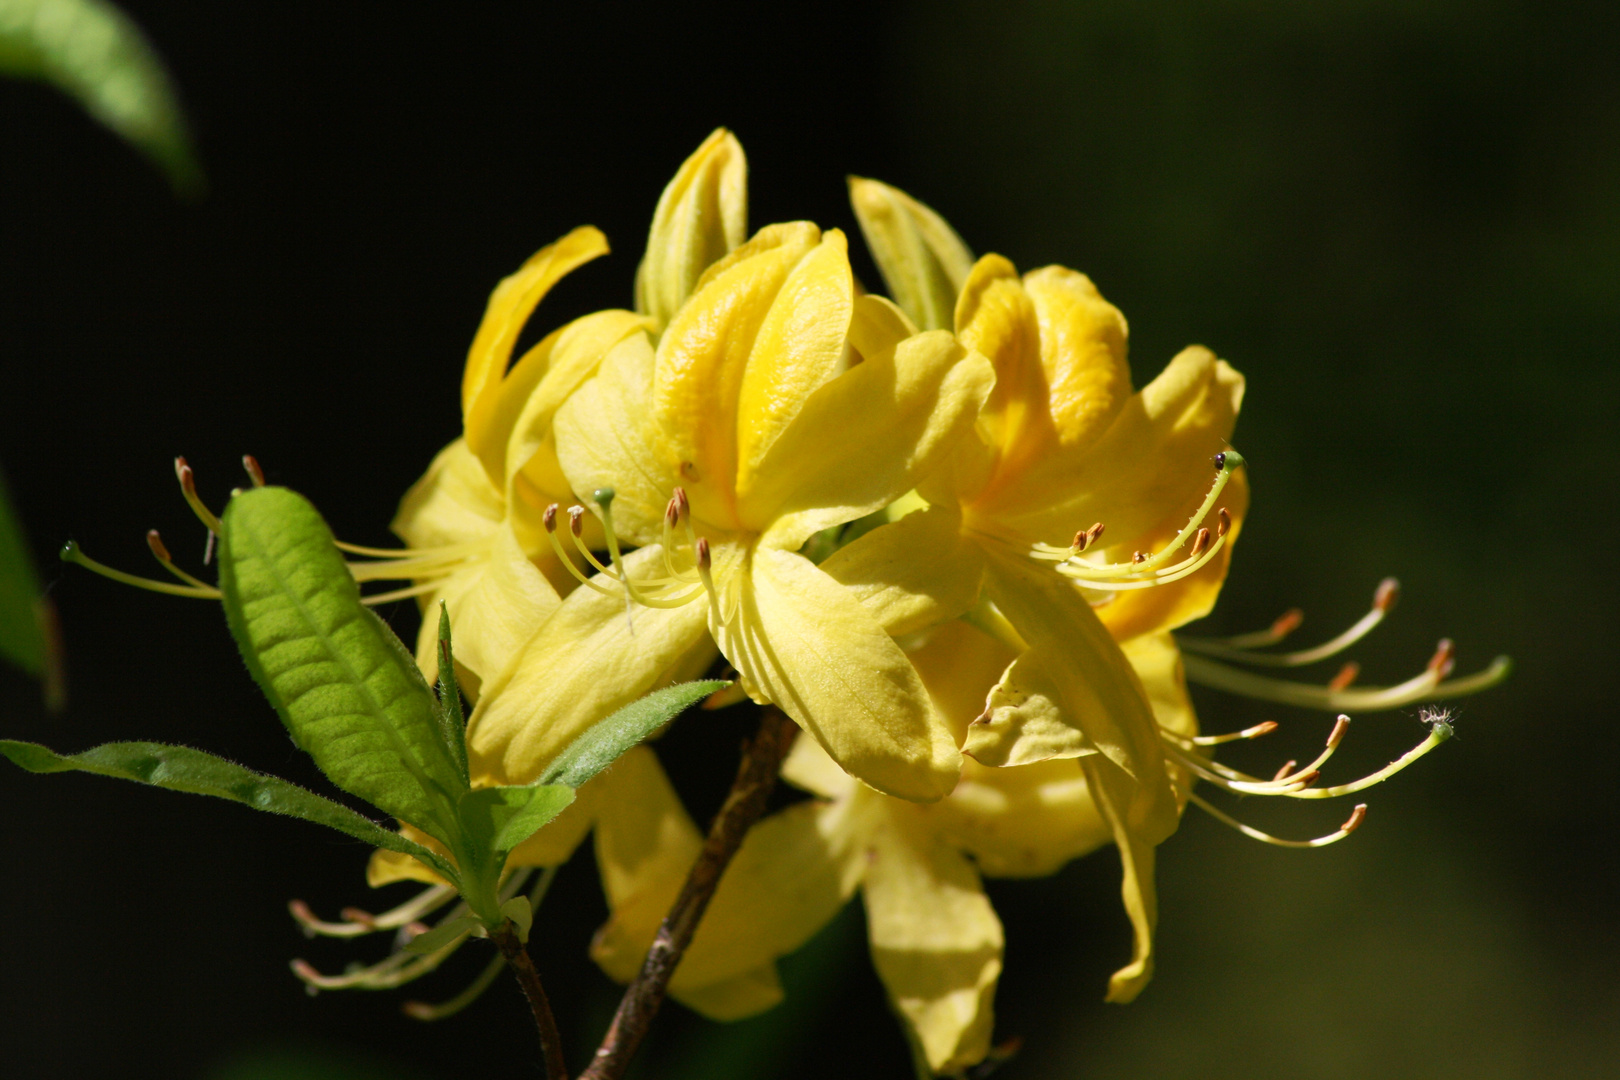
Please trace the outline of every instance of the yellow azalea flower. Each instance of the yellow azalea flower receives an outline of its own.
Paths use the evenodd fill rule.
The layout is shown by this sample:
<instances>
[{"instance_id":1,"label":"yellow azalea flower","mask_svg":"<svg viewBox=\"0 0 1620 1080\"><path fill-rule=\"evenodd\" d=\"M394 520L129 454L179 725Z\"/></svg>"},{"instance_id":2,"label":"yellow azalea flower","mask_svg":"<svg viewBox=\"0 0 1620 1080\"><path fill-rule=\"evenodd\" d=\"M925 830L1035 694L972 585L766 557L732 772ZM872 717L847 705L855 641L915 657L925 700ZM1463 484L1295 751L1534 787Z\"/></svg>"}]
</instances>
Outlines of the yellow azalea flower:
<instances>
[{"instance_id":1,"label":"yellow azalea flower","mask_svg":"<svg viewBox=\"0 0 1620 1080\"><path fill-rule=\"evenodd\" d=\"M943 332L915 335L899 311L881 298L856 296L843 234L797 221L768 227L708 269L658 339L634 333L609 352L598 373L558 410L554 423L558 460L574 491L593 498L605 520L611 561L564 601L484 694L469 724L469 744L497 777L525 779L594 719L651 689L712 636L756 700L775 702L818 740L843 767L880 790L915 800L937 799L952 789L960 769L959 746L888 631L853 594L797 551L815 534L879 510L911 488L969 431L993 381L989 365ZM621 540L639 548L623 555Z\"/></svg>"},{"instance_id":2,"label":"yellow azalea flower","mask_svg":"<svg viewBox=\"0 0 1620 1080\"><path fill-rule=\"evenodd\" d=\"M715 1019L731 1019L767 1008L781 998L773 961L803 945L859 888L864 896L874 965L934 1072L956 1072L981 1060L989 1049L993 1019L991 1004L1002 961L1002 928L982 889L979 878L1043 876L1114 839L1082 773L1071 762L1056 760L1010 768L992 768L968 761L955 791L939 802L922 805L882 795L852 779L811 740L800 739L782 775L821 798L775 814L755 827L732 863L670 985L673 996ZM593 943L593 955L609 974L622 981L633 976L696 851L698 835L675 804L665 803L657 814L667 833L685 837L674 862L620 859L603 881L614 913ZM936 705L960 737L980 713L986 694L1016 653L960 620L934 628L911 655ZM1152 701L1157 722L1185 737L1196 734L1196 723L1168 634L1139 637L1125 648Z\"/></svg>"}]
</instances>

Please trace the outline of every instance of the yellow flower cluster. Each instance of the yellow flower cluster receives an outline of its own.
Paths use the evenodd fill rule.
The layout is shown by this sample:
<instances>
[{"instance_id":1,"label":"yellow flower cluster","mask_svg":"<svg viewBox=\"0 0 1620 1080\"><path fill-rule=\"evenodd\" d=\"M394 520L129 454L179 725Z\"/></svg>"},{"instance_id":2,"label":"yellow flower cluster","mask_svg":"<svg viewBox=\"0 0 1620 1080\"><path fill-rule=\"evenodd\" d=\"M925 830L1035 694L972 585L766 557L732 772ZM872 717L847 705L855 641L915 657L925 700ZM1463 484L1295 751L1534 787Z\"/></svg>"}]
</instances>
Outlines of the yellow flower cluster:
<instances>
[{"instance_id":1,"label":"yellow flower cluster","mask_svg":"<svg viewBox=\"0 0 1620 1080\"><path fill-rule=\"evenodd\" d=\"M1138 391L1126 362L1126 321L1083 274L1055 266L1021 275L997 254L976 259L943 219L902 192L872 180L851 180L852 205L891 298L866 292L852 273L844 233L794 221L746 233L746 160L734 136L717 130L682 167L659 202L636 281L636 309L595 312L552 331L513 363L519 331L557 280L608 249L600 232L582 227L539 252L495 289L461 383L465 435L444 449L405 499L394 527L410 547L356 574L409 580L427 610L449 605L462 684L476 700L467 735L475 783L529 783L589 725L659 686L704 672L722 655L748 698L778 707L803 728L783 775L816 797L761 821L739 851L670 987L675 996L715 1018L748 1016L780 999L775 960L806 941L859 889L864 895L875 965L930 1069L959 1071L987 1054L1003 933L979 878L1042 875L1109 841L1119 847L1135 954L1108 987L1111 1000L1130 1001L1152 975L1154 847L1174 831L1196 776L1247 790L1203 755L1173 629L1211 610L1248 504L1242 459L1227 446L1243 396L1244 377L1202 347L1187 348ZM513 855L513 865L556 866L593 830L611 917L592 949L610 975L631 978L701 843L651 749L640 747L583 790L575 805ZM379 851L370 867L372 883L433 876L407 857ZM1284 770L1267 793L1298 795L1315 777ZM435 625L425 625L417 652L426 673L436 669Z\"/></svg>"}]
</instances>

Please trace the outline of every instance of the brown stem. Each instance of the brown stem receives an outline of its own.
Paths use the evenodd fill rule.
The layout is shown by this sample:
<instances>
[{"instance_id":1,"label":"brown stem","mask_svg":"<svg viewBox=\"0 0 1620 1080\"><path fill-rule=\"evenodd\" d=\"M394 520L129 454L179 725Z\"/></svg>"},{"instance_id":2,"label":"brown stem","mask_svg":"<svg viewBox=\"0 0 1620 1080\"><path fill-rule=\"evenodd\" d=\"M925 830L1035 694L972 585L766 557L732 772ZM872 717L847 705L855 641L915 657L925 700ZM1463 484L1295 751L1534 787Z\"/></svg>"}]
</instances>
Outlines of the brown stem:
<instances>
[{"instance_id":1,"label":"brown stem","mask_svg":"<svg viewBox=\"0 0 1620 1080\"><path fill-rule=\"evenodd\" d=\"M580 1080L619 1080L665 998L669 982L727 866L751 826L760 818L797 729L793 722L772 706L765 708L757 735L745 744L736 779L677 898L660 927L639 974L627 988L604 1040Z\"/></svg>"},{"instance_id":2,"label":"brown stem","mask_svg":"<svg viewBox=\"0 0 1620 1080\"><path fill-rule=\"evenodd\" d=\"M567 1066L563 1054L560 1034L536 969L524 943L519 938L511 922L507 921L489 935L502 953L529 1001L537 1028L545 1062L547 1080L568 1080Z\"/></svg>"}]
</instances>

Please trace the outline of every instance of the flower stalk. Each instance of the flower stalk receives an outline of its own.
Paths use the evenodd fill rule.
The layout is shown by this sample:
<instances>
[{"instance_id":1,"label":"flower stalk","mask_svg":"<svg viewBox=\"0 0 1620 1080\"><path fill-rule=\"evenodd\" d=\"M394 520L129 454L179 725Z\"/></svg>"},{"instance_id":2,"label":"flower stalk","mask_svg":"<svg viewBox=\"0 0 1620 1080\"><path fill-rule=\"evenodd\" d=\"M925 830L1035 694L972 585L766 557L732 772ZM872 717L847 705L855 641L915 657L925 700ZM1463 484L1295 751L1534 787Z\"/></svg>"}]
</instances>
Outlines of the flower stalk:
<instances>
[{"instance_id":1,"label":"flower stalk","mask_svg":"<svg viewBox=\"0 0 1620 1080\"><path fill-rule=\"evenodd\" d=\"M563 1054L560 1033L533 960L512 921L508 919L490 934L491 939L503 955L522 989L531 1007L540 1040L548 1080L568 1080L567 1066Z\"/></svg>"}]
</instances>

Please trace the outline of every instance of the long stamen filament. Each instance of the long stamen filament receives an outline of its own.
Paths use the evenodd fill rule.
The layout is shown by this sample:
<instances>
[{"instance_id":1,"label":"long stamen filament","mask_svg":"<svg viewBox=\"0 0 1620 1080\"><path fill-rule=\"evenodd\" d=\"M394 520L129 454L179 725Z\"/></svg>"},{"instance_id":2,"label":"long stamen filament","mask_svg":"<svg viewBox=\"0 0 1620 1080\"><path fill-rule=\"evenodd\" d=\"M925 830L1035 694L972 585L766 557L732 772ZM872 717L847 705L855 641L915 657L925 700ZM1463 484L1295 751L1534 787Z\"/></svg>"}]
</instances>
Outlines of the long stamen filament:
<instances>
[{"instance_id":1,"label":"long stamen filament","mask_svg":"<svg viewBox=\"0 0 1620 1080\"><path fill-rule=\"evenodd\" d=\"M573 559L565 550L557 536L556 521L558 505L553 503L544 510L543 521L551 545L559 561L579 582L604 595L611 595L611 591L580 571Z\"/></svg>"},{"instance_id":2,"label":"long stamen filament","mask_svg":"<svg viewBox=\"0 0 1620 1080\"><path fill-rule=\"evenodd\" d=\"M61 550L60 556L63 561L76 564L109 579L149 591L170 595L202 599L219 600L223 594L219 589L203 584L192 586L172 584L168 582L145 578L114 569L87 556L75 541L68 541Z\"/></svg>"},{"instance_id":3,"label":"long stamen filament","mask_svg":"<svg viewBox=\"0 0 1620 1080\"><path fill-rule=\"evenodd\" d=\"M1230 816L1196 794L1177 787L1177 792L1218 820L1253 839L1276 846L1291 848L1319 848L1338 842L1354 832L1366 817L1367 804L1358 804L1354 809L1350 818L1335 832L1306 841L1288 840L1276 837L1247 825Z\"/></svg>"},{"instance_id":4,"label":"long stamen filament","mask_svg":"<svg viewBox=\"0 0 1620 1080\"><path fill-rule=\"evenodd\" d=\"M175 459L175 470L185 499L195 514L215 537L222 534L222 522L202 502L196 490L194 472L182 455Z\"/></svg>"},{"instance_id":5,"label":"long stamen filament","mask_svg":"<svg viewBox=\"0 0 1620 1080\"><path fill-rule=\"evenodd\" d=\"M307 904L299 899L289 902L289 911L308 936L357 937L379 931L397 929L417 921L441 907L456 896L455 890L448 885L436 885L426 889L405 903L380 915L373 915L357 909L345 909L342 915L344 921L337 923L325 922L316 918Z\"/></svg>"},{"instance_id":6,"label":"long stamen filament","mask_svg":"<svg viewBox=\"0 0 1620 1080\"><path fill-rule=\"evenodd\" d=\"M1241 670L1203 656L1183 654L1185 676L1193 682L1234 693L1278 703L1337 712L1364 712L1388 710L1419 702L1473 694L1500 683L1511 670L1511 662L1506 656L1498 657L1484 670L1458 679L1444 680L1447 664L1432 665L1418 676L1391 687L1333 687L1300 683L1263 676Z\"/></svg>"},{"instance_id":7,"label":"long stamen filament","mask_svg":"<svg viewBox=\"0 0 1620 1080\"><path fill-rule=\"evenodd\" d=\"M171 554L163 543L157 530L148 530L147 539L149 548L157 561L178 579L195 588L209 590L215 587L179 568L173 561Z\"/></svg>"},{"instance_id":8,"label":"long stamen filament","mask_svg":"<svg viewBox=\"0 0 1620 1080\"><path fill-rule=\"evenodd\" d=\"M350 553L370 557L388 559L412 559L428 556L448 558L458 557L469 554L483 546L482 541L425 548L379 548L353 544L341 541L333 541L340 550Z\"/></svg>"},{"instance_id":9,"label":"long stamen filament","mask_svg":"<svg viewBox=\"0 0 1620 1080\"><path fill-rule=\"evenodd\" d=\"M440 588L443 583L441 577L387 592L361 597L362 604L373 606L430 593Z\"/></svg>"},{"instance_id":10,"label":"long stamen filament","mask_svg":"<svg viewBox=\"0 0 1620 1080\"><path fill-rule=\"evenodd\" d=\"M1266 629L1236 635L1221 639L1200 639L1207 641L1212 641L1236 649L1245 650L1264 647L1279 643L1288 637L1302 624L1304 617L1302 610L1298 608L1292 608L1279 617Z\"/></svg>"},{"instance_id":11,"label":"long stamen filament","mask_svg":"<svg viewBox=\"0 0 1620 1080\"><path fill-rule=\"evenodd\" d=\"M1227 537L1222 534L1207 549L1169 570L1159 571L1144 579L1115 580L1112 572L1123 567L1096 567L1092 564L1078 561L1062 563L1057 566L1057 570L1085 588L1101 591L1128 591L1150 588L1175 582L1198 572L1214 558L1225 545ZM1108 572L1102 577L1094 576L1094 571Z\"/></svg>"},{"instance_id":12,"label":"long stamen filament","mask_svg":"<svg viewBox=\"0 0 1620 1080\"><path fill-rule=\"evenodd\" d=\"M1332 639L1312 648L1281 654L1256 653L1227 642L1195 638L1177 638L1184 648L1204 654L1258 666L1294 667L1308 665L1338 654L1364 637L1380 624L1393 607L1399 592L1399 582L1391 577L1380 582L1370 609L1356 622Z\"/></svg>"}]
</instances>

